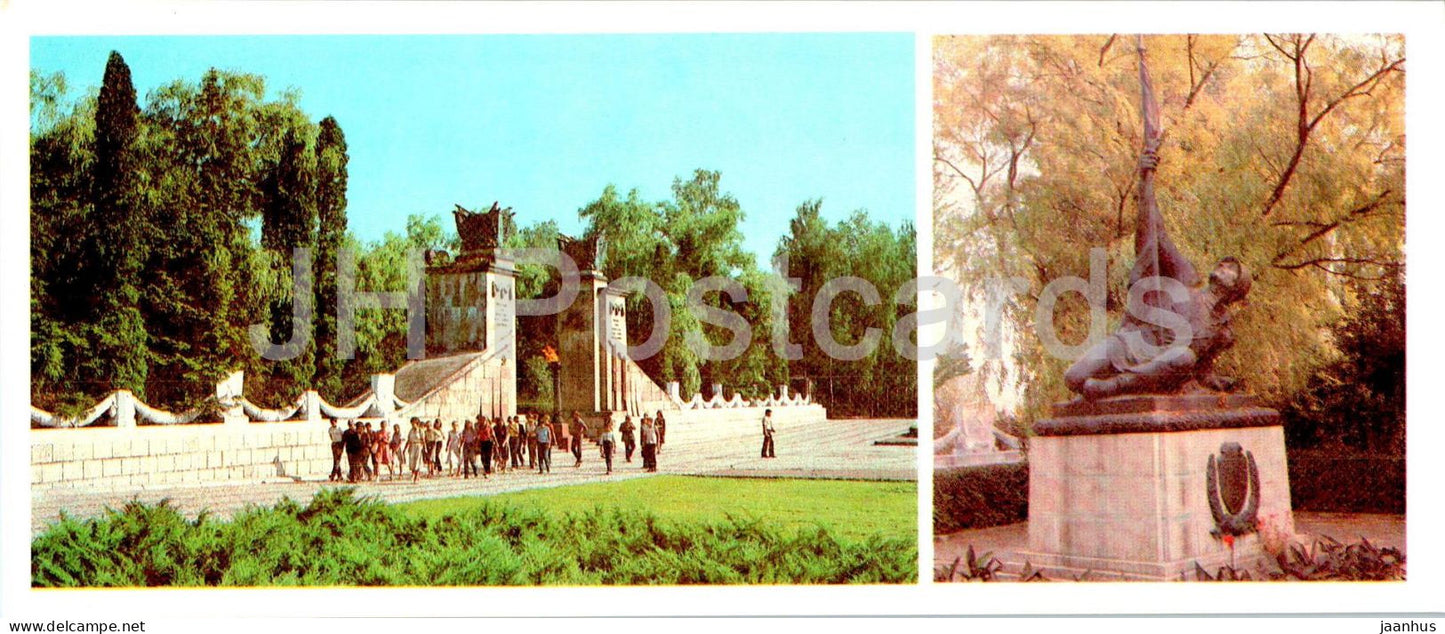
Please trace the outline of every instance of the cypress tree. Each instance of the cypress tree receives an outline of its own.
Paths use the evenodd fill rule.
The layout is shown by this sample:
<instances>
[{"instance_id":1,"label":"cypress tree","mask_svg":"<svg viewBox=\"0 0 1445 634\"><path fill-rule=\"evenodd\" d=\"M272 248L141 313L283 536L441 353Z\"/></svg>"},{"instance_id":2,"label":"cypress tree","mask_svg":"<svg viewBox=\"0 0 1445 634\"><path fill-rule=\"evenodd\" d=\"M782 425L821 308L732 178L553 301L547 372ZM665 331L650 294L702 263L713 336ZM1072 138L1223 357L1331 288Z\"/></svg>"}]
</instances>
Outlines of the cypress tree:
<instances>
[{"instance_id":1,"label":"cypress tree","mask_svg":"<svg viewBox=\"0 0 1445 634\"><path fill-rule=\"evenodd\" d=\"M148 368L147 331L139 308L142 270L151 237L141 205L140 189L142 178L136 147L139 134L139 111L129 69L119 52L112 51L105 71L96 109L93 209L86 223L88 266L84 267L82 290L95 300L87 337L94 352L83 362L89 370L82 373L86 391L103 392L112 389L128 389L143 397Z\"/></svg>"},{"instance_id":2,"label":"cypress tree","mask_svg":"<svg viewBox=\"0 0 1445 634\"><path fill-rule=\"evenodd\" d=\"M295 129L289 129L281 144L279 158L264 188L266 201L263 208L262 247L276 254L278 266L285 270L288 278L292 267L294 248L302 247L316 249L316 221L314 167L305 139L298 136ZM298 358L270 362L270 379L278 390L289 392L310 382L315 370L314 349L308 346ZM271 302L270 320L271 340L277 344L291 340L294 306L301 298L294 295L294 281L284 293ZM314 328L314 320L303 327Z\"/></svg>"},{"instance_id":3,"label":"cypress tree","mask_svg":"<svg viewBox=\"0 0 1445 634\"><path fill-rule=\"evenodd\" d=\"M344 135L336 120L329 116L320 122L320 130L315 152L317 169L316 190L316 208L318 216L317 250L315 262L316 294L315 348L316 358L315 387L328 399L340 398L343 361L336 356L335 347L337 336L337 261L347 228L346 199L348 154Z\"/></svg>"}]
</instances>

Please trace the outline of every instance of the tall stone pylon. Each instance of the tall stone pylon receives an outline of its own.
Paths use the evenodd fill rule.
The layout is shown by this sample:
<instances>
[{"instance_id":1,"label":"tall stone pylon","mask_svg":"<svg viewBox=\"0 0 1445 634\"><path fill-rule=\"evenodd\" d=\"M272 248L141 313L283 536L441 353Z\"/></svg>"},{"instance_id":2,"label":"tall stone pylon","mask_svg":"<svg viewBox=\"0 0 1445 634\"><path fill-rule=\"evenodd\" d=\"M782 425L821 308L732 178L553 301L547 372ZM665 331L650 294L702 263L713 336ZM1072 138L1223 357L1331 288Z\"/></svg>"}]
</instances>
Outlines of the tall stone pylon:
<instances>
[{"instance_id":1,"label":"tall stone pylon","mask_svg":"<svg viewBox=\"0 0 1445 634\"><path fill-rule=\"evenodd\" d=\"M501 401L500 410L495 402L486 415L515 413L516 395L516 329L515 264L501 249L513 215L510 208L502 209L495 202L487 212L472 212L458 205L454 213L462 248L457 257L435 252L427 253L426 306L426 350L428 359L483 351L494 352L501 361L500 393L487 399Z\"/></svg>"},{"instance_id":2,"label":"tall stone pylon","mask_svg":"<svg viewBox=\"0 0 1445 634\"><path fill-rule=\"evenodd\" d=\"M600 234L581 239L559 236L559 248L575 262L579 270L580 286L576 299L558 316L560 414L566 420L574 410L589 419L625 410L626 346L626 303L622 291L609 287L607 278L599 269L605 254L605 238Z\"/></svg>"}]
</instances>

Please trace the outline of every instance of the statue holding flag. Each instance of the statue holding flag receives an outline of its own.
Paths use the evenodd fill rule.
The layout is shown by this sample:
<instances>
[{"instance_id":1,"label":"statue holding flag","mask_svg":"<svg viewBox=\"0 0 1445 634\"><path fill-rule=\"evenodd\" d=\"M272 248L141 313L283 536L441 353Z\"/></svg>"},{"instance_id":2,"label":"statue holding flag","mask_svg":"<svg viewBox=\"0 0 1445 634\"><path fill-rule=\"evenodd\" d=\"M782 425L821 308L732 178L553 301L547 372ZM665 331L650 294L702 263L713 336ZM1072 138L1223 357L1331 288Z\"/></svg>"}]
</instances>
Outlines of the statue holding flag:
<instances>
[{"instance_id":1,"label":"statue holding flag","mask_svg":"<svg viewBox=\"0 0 1445 634\"><path fill-rule=\"evenodd\" d=\"M1213 374L1215 357L1234 342L1229 324L1232 305L1245 297L1252 285L1249 270L1233 256L1220 260L1203 288L1193 265L1180 253L1165 230L1154 194L1154 181L1162 135L1159 108L1154 97L1141 37L1138 44L1142 115L1144 128L1135 240L1136 259L1129 278L1130 298L1123 324L1105 340L1093 346L1064 373L1067 387L1089 400L1127 394L1168 393L1203 390L1225 391L1233 387L1235 381Z\"/></svg>"}]
</instances>

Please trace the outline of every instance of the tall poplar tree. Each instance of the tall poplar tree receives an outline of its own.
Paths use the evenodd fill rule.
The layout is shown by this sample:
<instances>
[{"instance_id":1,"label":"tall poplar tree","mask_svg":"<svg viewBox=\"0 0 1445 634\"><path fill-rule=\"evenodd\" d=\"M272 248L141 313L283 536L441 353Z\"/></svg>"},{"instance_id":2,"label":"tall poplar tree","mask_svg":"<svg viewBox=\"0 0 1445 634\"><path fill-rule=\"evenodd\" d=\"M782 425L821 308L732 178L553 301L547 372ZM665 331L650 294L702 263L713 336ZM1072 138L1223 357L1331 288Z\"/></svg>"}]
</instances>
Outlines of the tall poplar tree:
<instances>
[{"instance_id":1,"label":"tall poplar tree","mask_svg":"<svg viewBox=\"0 0 1445 634\"><path fill-rule=\"evenodd\" d=\"M329 116L320 122L320 130L315 150L316 160L316 191L315 202L318 219L317 245L314 271L316 281L315 345L316 363L314 385L328 400L341 397L343 361L337 357L335 350L337 335L337 268L338 254L344 243L347 229L346 200L348 154L344 133L335 119Z\"/></svg>"},{"instance_id":2,"label":"tall poplar tree","mask_svg":"<svg viewBox=\"0 0 1445 634\"><path fill-rule=\"evenodd\" d=\"M96 109L93 209L86 220L84 252L90 255L84 267L81 297L92 298L90 325L96 335L94 349L83 362L82 381L87 382L86 391L101 392L111 389L127 389L143 397L148 370L147 331L139 308L141 275L147 251L147 223L139 192L142 176L136 150L139 128L139 109L128 66L118 52L112 51L106 67Z\"/></svg>"},{"instance_id":3,"label":"tall poplar tree","mask_svg":"<svg viewBox=\"0 0 1445 634\"><path fill-rule=\"evenodd\" d=\"M261 239L262 248L272 252L279 274L288 281L282 290L270 303L271 342L284 343L292 338L294 306L303 299L296 295L294 281L291 277L294 249L301 247L310 248L315 253L317 216L315 207L314 158L308 150L306 140L293 129L288 129L281 144L278 160L263 186L264 198ZM310 382L315 370L314 346L306 346L299 357L263 365L275 387L286 386L284 392L297 392ZM314 321L302 325L304 329L314 328ZM315 268L313 259L313 294Z\"/></svg>"}]
</instances>

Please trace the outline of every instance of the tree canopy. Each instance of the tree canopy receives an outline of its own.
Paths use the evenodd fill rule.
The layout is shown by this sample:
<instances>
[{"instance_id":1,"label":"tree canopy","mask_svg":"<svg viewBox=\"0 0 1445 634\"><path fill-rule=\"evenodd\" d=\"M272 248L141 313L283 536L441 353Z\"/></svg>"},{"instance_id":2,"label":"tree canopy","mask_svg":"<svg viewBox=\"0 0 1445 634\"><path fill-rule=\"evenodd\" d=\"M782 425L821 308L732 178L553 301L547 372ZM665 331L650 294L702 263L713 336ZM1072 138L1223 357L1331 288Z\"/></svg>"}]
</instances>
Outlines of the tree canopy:
<instances>
[{"instance_id":1,"label":"tree canopy","mask_svg":"<svg viewBox=\"0 0 1445 634\"><path fill-rule=\"evenodd\" d=\"M404 228L365 244L347 229L348 148L340 123L330 116L314 123L292 91L270 93L262 76L211 69L196 81L178 79L153 90L140 105L121 56L113 54L100 90L71 100L64 76L31 72L32 401L43 408L73 410L116 388L130 389L148 403L180 409L202 402L226 373L244 369L249 399L278 407L310 388L335 403L365 390L371 374L393 372L406 362L406 317L401 310L360 310L355 316L355 356L337 359L339 294L351 269L357 292L404 291L413 252L458 249L456 233L434 213L411 214ZM916 367L891 346L891 329L913 304L895 302L894 293L913 273L917 243L911 223L895 230L860 210L836 225L823 220L820 201L805 202L774 256L786 257L804 280L797 291L743 247L743 205L722 186L722 173L701 169L675 179L668 198L654 201L610 186L577 209L589 235L604 233L609 246L601 266L608 278L641 277L661 286L671 317L662 352L638 362L656 382L680 381L685 398L716 382L750 397L766 396L790 381L796 390L812 379L819 399L840 414L911 415L916 407ZM858 276L875 285L882 299L875 306L848 292L839 296L829 312L829 328L842 344L858 343L872 327L885 332L875 348L858 361L829 361L812 341L808 315L815 293L832 276ZM541 351L556 342L554 316L519 316L520 386L525 403L550 404L551 372ZM733 359L706 359L701 349L731 344L736 333L687 310L690 295L747 323L752 336ZM277 346L293 339L292 308L308 304L313 308L312 320L299 325L310 344L285 360L266 359L252 344L253 324ZM523 263L518 270L518 298L538 298L556 294L557 273L540 264ZM508 238L509 247L555 249L558 223L549 219L526 224ZM657 316L641 291L629 296L628 330L634 346L642 343ZM786 359L774 350L773 333L786 325L805 351L800 359ZM293 278L292 252L300 247L312 252L312 287L298 286ZM747 295L700 284L715 277Z\"/></svg>"},{"instance_id":2,"label":"tree canopy","mask_svg":"<svg viewBox=\"0 0 1445 634\"><path fill-rule=\"evenodd\" d=\"M32 73L31 187L32 285L32 399L39 405L64 409L118 388L130 389L146 401L179 408L199 402L225 374L237 368L268 377L280 367L258 357L246 334L249 325L270 320L272 308L292 302L289 246L316 247L314 156L317 128L298 107L293 92L268 99L263 77L212 69L195 82L176 80L151 91L143 108L138 104L123 58L114 53L100 91L69 101L63 76ZM277 383L307 381L313 372L305 361L289 361ZM253 398L263 401L286 400L303 387L272 388L263 381ZM331 190L328 205L344 195L344 175L340 191Z\"/></svg>"},{"instance_id":3,"label":"tree canopy","mask_svg":"<svg viewBox=\"0 0 1445 634\"><path fill-rule=\"evenodd\" d=\"M1183 35L1146 37L1144 41L1165 128L1157 181L1159 205L1174 242L1203 269L1226 256L1236 256L1255 273L1254 289L1234 325L1238 345L1220 359L1221 370L1278 404L1306 385L1317 370L1340 352L1330 330L1358 294L1373 294L1375 285L1404 276L1404 40L1393 36ZM1022 290L1004 311L1018 344L1006 363L1027 375L1025 405L1032 415L1067 395L1060 378L1069 361L1046 354L1034 329L1038 296L1044 284L1064 276L1089 277L1089 249L1104 248L1108 258L1108 312L1113 326L1121 314L1132 257L1133 207L1141 142L1136 40L1125 36L1059 36L940 37L935 41L934 162L935 263L961 282L973 301L981 302L990 285L1014 279ZM1090 311L1076 292L1062 297L1054 319L1060 340L1073 345L1087 337Z\"/></svg>"}]
</instances>

